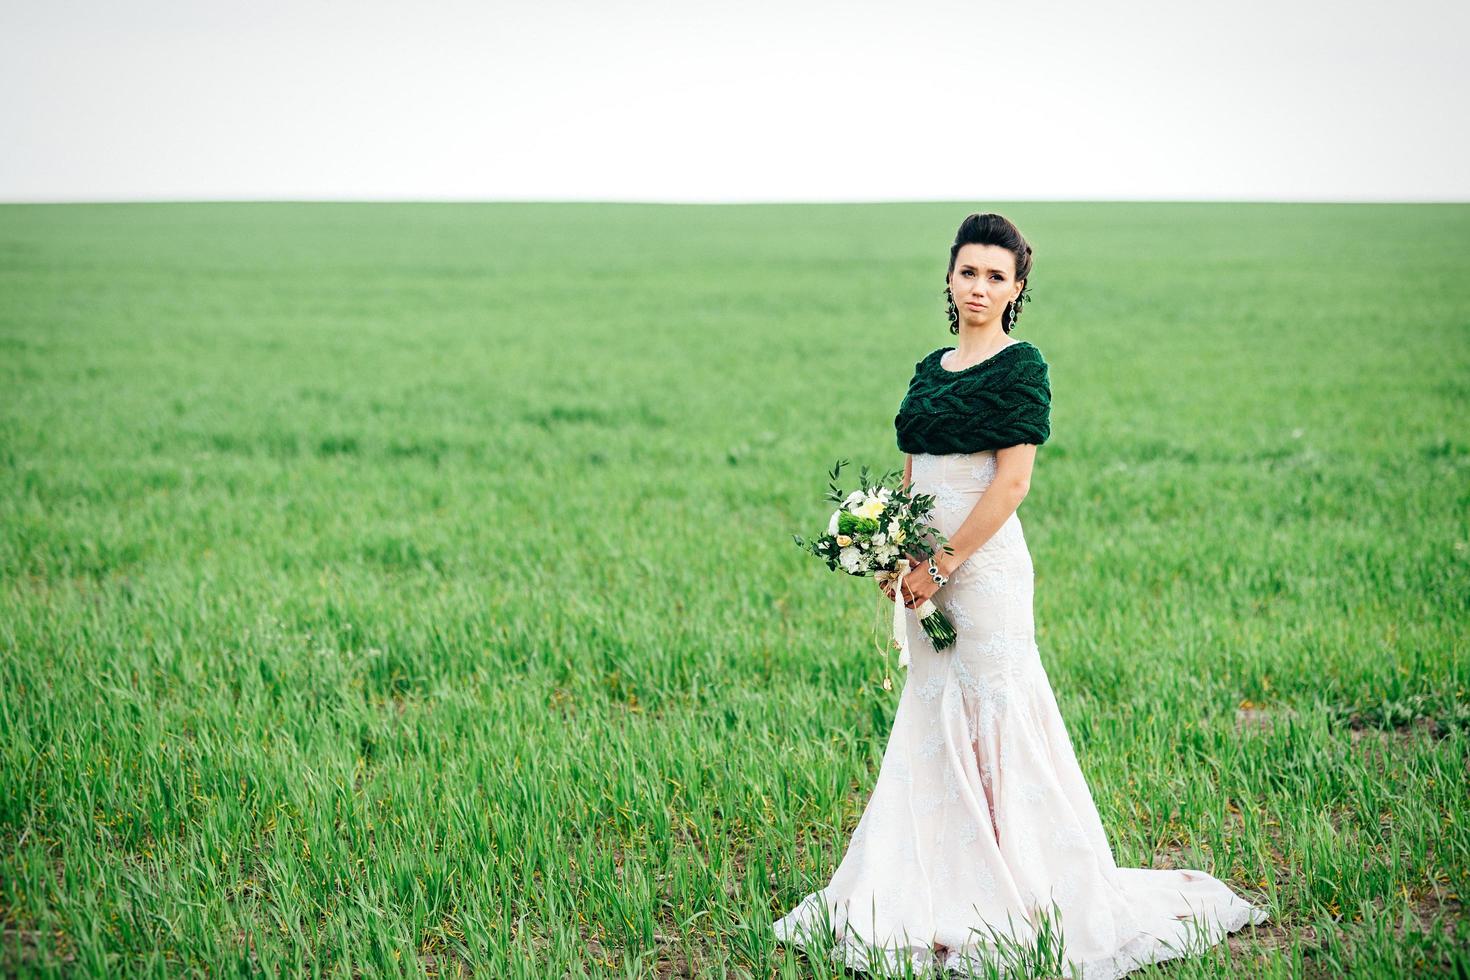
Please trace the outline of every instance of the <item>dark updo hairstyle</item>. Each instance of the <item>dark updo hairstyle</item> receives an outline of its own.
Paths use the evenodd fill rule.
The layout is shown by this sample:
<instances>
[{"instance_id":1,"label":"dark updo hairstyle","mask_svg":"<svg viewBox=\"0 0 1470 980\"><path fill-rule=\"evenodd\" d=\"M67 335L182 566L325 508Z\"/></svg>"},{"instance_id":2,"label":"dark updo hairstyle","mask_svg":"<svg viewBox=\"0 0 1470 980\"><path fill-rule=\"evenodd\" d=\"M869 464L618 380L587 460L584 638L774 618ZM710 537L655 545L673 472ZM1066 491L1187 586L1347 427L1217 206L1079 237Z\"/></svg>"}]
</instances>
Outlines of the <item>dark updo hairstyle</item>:
<instances>
[{"instance_id":1,"label":"dark updo hairstyle","mask_svg":"<svg viewBox=\"0 0 1470 980\"><path fill-rule=\"evenodd\" d=\"M951 249L944 293L951 333L959 334L959 317L949 286L949 279L954 269L958 251L965 244L997 245L1007 249L1015 255L1016 279L1027 281L1021 292L1002 315L1003 330L1008 334L1012 331L1021 311L1022 304L1030 297L1030 275L1032 267L1032 249L1013 223L1001 215L994 213L972 213L962 221Z\"/></svg>"}]
</instances>

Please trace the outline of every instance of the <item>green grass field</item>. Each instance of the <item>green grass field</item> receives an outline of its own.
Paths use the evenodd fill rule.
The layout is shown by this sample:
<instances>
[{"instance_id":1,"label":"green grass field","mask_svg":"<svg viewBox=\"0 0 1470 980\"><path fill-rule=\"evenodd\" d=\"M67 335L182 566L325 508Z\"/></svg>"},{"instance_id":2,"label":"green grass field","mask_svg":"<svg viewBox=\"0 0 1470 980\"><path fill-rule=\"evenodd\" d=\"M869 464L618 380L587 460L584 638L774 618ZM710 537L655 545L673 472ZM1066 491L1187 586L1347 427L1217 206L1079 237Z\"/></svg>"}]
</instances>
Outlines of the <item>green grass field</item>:
<instances>
[{"instance_id":1,"label":"green grass field","mask_svg":"<svg viewBox=\"0 0 1470 980\"><path fill-rule=\"evenodd\" d=\"M0 207L0 742L0 974L98 976L259 975L558 977L831 977L832 970L774 942L769 923L829 877L870 791L899 692L879 689L876 586L830 573L791 541L826 525L825 474L835 459L901 468L891 421L916 359L950 341L940 299L950 238L971 204L788 206L179 204ZM1018 329L1050 362L1054 426L1020 512L1035 563L1038 643L1120 864L1206 868L1272 912L1273 922L1139 977L1470 975L1470 808L1466 808L1470 728L1470 205L1015 204L998 206L1036 246L1033 298Z\"/></svg>"}]
</instances>

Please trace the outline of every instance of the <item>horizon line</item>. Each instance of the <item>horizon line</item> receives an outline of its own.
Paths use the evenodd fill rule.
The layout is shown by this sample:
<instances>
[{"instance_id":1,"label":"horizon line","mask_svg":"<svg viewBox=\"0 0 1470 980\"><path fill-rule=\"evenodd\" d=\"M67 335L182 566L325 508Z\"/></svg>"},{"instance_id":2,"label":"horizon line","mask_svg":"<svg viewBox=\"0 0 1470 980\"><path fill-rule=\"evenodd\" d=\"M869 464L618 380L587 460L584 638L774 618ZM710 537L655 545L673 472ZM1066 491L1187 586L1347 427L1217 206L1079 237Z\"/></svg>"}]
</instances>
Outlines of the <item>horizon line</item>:
<instances>
[{"instance_id":1,"label":"horizon line","mask_svg":"<svg viewBox=\"0 0 1470 980\"><path fill-rule=\"evenodd\" d=\"M996 197L964 199L946 197L924 198L843 198L839 199L781 198L726 199L714 198L665 199L655 198L574 198L380 197L263 196L259 197L66 197L0 198L0 206L52 205L209 204L553 204L699 206L844 205L869 204L932 204L969 205L981 201L1011 204L1414 204L1419 205L1470 204L1470 198L1380 198L1306 197L1250 198L1159 197L1067 198Z\"/></svg>"}]
</instances>

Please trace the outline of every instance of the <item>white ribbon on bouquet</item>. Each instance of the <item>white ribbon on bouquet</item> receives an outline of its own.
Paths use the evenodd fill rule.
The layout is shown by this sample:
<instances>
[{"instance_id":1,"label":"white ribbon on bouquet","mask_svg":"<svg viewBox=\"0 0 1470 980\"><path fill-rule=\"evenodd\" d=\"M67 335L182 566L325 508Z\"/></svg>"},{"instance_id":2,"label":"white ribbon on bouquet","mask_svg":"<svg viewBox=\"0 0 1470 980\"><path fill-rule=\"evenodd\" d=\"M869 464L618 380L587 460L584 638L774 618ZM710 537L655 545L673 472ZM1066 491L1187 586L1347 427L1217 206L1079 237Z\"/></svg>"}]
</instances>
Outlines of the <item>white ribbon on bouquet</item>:
<instances>
[{"instance_id":1,"label":"white ribbon on bouquet","mask_svg":"<svg viewBox=\"0 0 1470 980\"><path fill-rule=\"evenodd\" d=\"M907 608L904 602L902 583L908 572L918 566L911 564L907 557L900 557L896 571L881 571L875 576L881 584L894 583L893 640L900 652L898 664L906 669L910 661L910 652L904 612ZM936 612L936 608L931 600L926 599L914 612L921 621Z\"/></svg>"}]
</instances>

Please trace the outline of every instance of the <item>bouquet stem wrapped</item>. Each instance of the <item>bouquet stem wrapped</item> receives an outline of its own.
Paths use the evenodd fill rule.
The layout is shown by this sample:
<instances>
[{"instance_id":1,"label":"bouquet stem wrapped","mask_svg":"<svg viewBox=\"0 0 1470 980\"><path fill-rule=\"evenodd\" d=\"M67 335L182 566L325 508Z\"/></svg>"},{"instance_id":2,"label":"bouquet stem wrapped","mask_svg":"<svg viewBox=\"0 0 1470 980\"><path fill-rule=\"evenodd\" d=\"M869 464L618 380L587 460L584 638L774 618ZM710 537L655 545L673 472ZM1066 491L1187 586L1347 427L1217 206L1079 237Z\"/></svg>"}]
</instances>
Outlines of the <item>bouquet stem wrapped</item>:
<instances>
[{"instance_id":1,"label":"bouquet stem wrapped","mask_svg":"<svg viewBox=\"0 0 1470 980\"><path fill-rule=\"evenodd\" d=\"M893 641L900 651L899 662L900 666L907 668L910 656L904 613L906 607L902 601L901 582L914 565L906 558L899 558L898 565L891 571L885 570L877 573L876 578L880 584L895 583L895 595L893 625ZM930 599L923 602L914 610L921 626L937 650L946 649L956 641L957 633L948 618Z\"/></svg>"}]
</instances>

